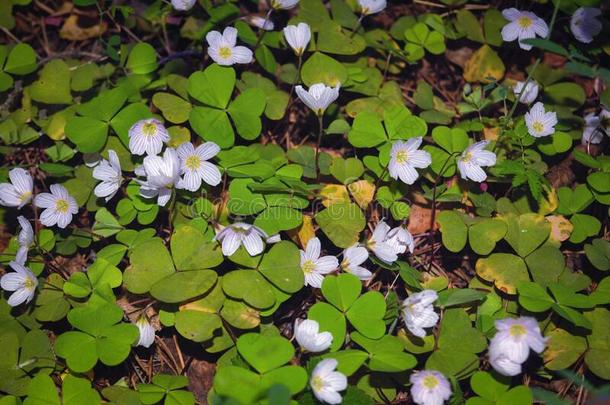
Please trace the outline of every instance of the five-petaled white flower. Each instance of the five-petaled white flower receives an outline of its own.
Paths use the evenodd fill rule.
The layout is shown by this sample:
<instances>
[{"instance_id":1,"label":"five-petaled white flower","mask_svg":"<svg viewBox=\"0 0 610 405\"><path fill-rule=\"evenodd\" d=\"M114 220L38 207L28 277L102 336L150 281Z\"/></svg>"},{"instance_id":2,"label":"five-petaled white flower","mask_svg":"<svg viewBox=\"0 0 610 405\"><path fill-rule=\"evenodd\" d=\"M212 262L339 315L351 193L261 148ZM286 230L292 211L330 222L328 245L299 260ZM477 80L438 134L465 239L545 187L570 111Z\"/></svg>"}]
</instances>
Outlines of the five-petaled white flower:
<instances>
[{"instance_id":1,"label":"five-petaled white flower","mask_svg":"<svg viewBox=\"0 0 610 405\"><path fill-rule=\"evenodd\" d=\"M364 15L370 15L375 14L384 10L387 4L386 0L357 0L360 7L361 13Z\"/></svg>"},{"instance_id":2,"label":"five-petaled white flower","mask_svg":"<svg viewBox=\"0 0 610 405\"><path fill-rule=\"evenodd\" d=\"M418 149L422 142L421 136L404 141L395 141L391 149L390 160L388 166L388 170L391 177L395 179L399 179L403 182L409 185L413 184L417 179L419 175L416 168L424 169L430 165L432 161L431 156L428 152Z\"/></svg>"},{"instance_id":3,"label":"five-petaled white flower","mask_svg":"<svg viewBox=\"0 0 610 405\"><path fill-rule=\"evenodd\" d=\"M42 193L37 195L34 200L34 204L39 208L44 208L40 216L40 222L46 226L52 226L56 224L61 228L65 228L72 220L73 215L78 214L78 205L76 201L68 192L65 187L59 184L55 184L50 186L51 193Z\"/></svg>"},{"instance_id":4,"label":"five-petaled white flower","mask_svg":"<svg viewBox=\"0 0 610 405\"><path fill-rule=\"evenodd\" d=\"M399 226L392 229L388 232L386 243L389 244L397 255L405 253L408 248L411 254L413 253L415 246L413 237L409 231L405 227Z\"/></svg>"},{"instance_id":5,"label":"five-petaled white flower","mask_svg":"<svg viewBox=\"0 0 610 405\"><path fill-rule=\"evenodd\" d=\"M451 397L452 392L450 384L446 377L438 371L432 370L423 370L411 374L410 379L412 386L410 391L413 402L419 405L441 405Z\"/></svg>"},{"instance_id":6,"label":"five-petaled white flower","mask_svg":"<svg viewBox=\"0 0 610 405\"><path fill-rule=\"evenodd\" d=\"M19 264L24 265L27 261L28 253L30 248L34 242L34 232L32 227L29 221L23 216L19 216L17 219L21 228L18 236L18 240L19 248L16 254L15 261Z\"/></svg>"},{"instance_id":7,"label":"five-petaled white flower","mask_svg":"<svg viewBox=\"0 0 610 405\"><path fill-rule=\"evenodd\" d=\"M332 342L333 338L332 334L329 332L319 332L319 325L317 321L308 319L302 320L298 319L295 321L294 332L294 336L299 345L305 350L312 352L322 352L329 348Z\"/></svg>"},{"instance_id":8,"label":"five-petaled white flower","mask_svg":"<svg viewBox=\"0 0 610 405\"><path fill-rule=\"evenodd\" d=\"M466 148L458 159L457 164L461 177L465 180L470 179L476 182L482 182L487 179L487 175L481 167L495 166L496 160L496 155L492 152L483 149L489 144L489 141L481 141L473 144Z\"/></svg>"},{"instance_id":9,"label":"five-petaled white flower","mask_svg":"<svg viewBox=\"0 0 610 405\"><path fill-rule=\"evenodd\" d=\"M309 25L305 23L300 23L297 25L290 25L286 26L283 30L284 36L286 40L293 50L297 56L301 56L305 51L311 39L311 31Z\"/></svg>"},{"instance_id":10,"label":"five-petaled white flower","mask_svg":"<svg viewBox=\"0 0 610 405\"><path fill-rule=\"evenodd\" d=\"M536 99L538 95L539 91L539 86L534 80L529 80L526 86L526 82L522 81L518 81L513 88L513 90L515 97L518 97L518 101L524 104L529 104L533 103Z\"/></svg>"},{"instance_id":11,"label":"five-petaled white flower","mask_svg":"<svg viewBox=\"0 0 610 405\"><path fill-rule=\"evenodd\" d=\"M320 240L316 237L309 240L304 251L300 249L300 267L304 274L304 285L309 285L315 288L321 288L322 283L325 275L337 269L339 265L337 258L329 255L321 257L321 245Z\"/></svg>"},{"instance_id":12,"label":"five-petaled white flower","mask_svg":"<svg viewBox=\"0 0 610 405\"><path fill-rule=\"evenodd\" d=\"M136 346L142 346L148 348L154 343L155 337L155 330L148 320L144 314L135 323L138 328L139 332L139 339Z\"/></svg>"},{"instance_id":13,"label":"five-petaled white flower","mask_svg":"<svg viewBox=\"0 0 610 405\"><path fill-rule=\"evenodd\" d=\"M140 188L140 195L146 198L152 198L157 197L157 204L164 207L171 198L173 188L177 185L180 179L179 175L180 163L176 151L172 148L167 148L162 156L148 156L144 157L143 166L136 172L142 174L142 170L146 176L146 181L139 180Z\"/></svg>"},{"instance_id":14,"label":"five-petaled white flower","mask_svg":"<svg viewBox=\"0 0 610 405\"><path fill-rule=\"evenodd\" d=\"M340 88L340 84L333 88L332 87L328 87L322 83L317 83L311 86L309 90L305 90L302 86L298 85L295 88L298 96L304 104L305 104L319 116L323 115L328 106L338 98Z\"/></svg>"},{"instance_id":15,"label":"five-petaled white flower","mask_svg":"<svg viewBox=\"0 0 610 405\"><path fill-rule=\"evenodd\" d=\"M433 302L437 300L438 296L434 290L424 290L420 292L412 294L403 301L402 312L405 324L408 330L415 336L422 338L426 336L425 328L427 328L435 326L439 318L438 314L434 311Z\"/></svg>"},{"instance_id":16,"label":"five-petaled white flower","mask_svg":"<svg viewBox=\"0 0 610 405\"><path fill-rule=\"evenodd\" d=\"M356 244L344 250L343 255L343 259L340 265L341 269L356 276L361 280L366 281L372 277L372 273L367 269L361 266L359 266L368 259L369 255L367 249Z\"/></svg>"},{"instance_id":17,"label":"five-petaled white flower","mask_svg":"<svg viewBox=\"0 0 610 405\"><path fill-rule=\"evenodd\" d=\"M523 40L528 39L535 38L537 35L543 38L547 37L549 30L545 21L537 16L533 13L528 11L520 11L514 8L510 8L502 11L503 16L509 21L502 29L501 34L504 41L511 42L518 39L521 49L530 50L533 46L522 42Z\"/></svg>"},{"instance_id":18,"label":"five-petaled white flower","mask_svg":"<svg viewBox=\"0 0 610 405\"><path fill-rule=\"evenodd\" d=\"M366 247L374 253L376 257L385 262L391 264L397 260L397 254L392 244L388 242L390 229L390 226L382 220L376 226L371 236L366 243Z\"/></svg>"},{"instance_id":19,"label":"five-petaled white flower","mask_svg":"<svg viewBox=\"0 0 610 405\"><path fill-rule=\"evenodd\" d=\"M31 201L33 194L33 179L27 170L20 168L12 168L9 172L10 183L4 183L0 184L0 205L11 207L18 207L19 209Z\"/></svg>"},{"instance_id":20,"label":"five-petaled white flower","mask_svg":"<svg viewBox=\"0 0 610 405\"><path fill-rule=\"evenodd\" d=\"M118 156L114 150L108 150L109 161L103 160L94 168L92 176L96 179L102 182L96 186L93 193L98 197L103 197L108 202L117 192L120 187L123 180L120 162Z\"/></svg>"},{"instance_id":21,"label":"five-petaled white flower","mask_svg":"<svg viewBox=\"0 0 610 405\"><path fill-rule=\"evenodd\" d=\"M570 28L572 33L577 40L583 43L588 43L592 42L594 37L600 33L602 29L602 24L598 17L601 16L601 11L599 8L589 7L580 7L575 11L570 20Z\"/></svg>"},{"instance_id":22,"label":"five-petaled white flower","mask_svg":"<svg viewBox=\"0 0 610 405\"><path fill-rule=\"evenodd\" d=\"M219 146L213 142L206 142L200 145L196 149L191 142L185 142L178 147L177 152L180 159L180 170L183 177L179 183L179 188L183 188L193 192L197 191L201 186L202 181L209 185L214 186L218 185L221 180L221 175L219 169L213 164L207 161L217 155L220 150Z\"/></svg>"},{"instance_id":23,"label":"five-petaled white flower","mask_svg":"<svg viewBox=\"0 0 610 405\"><path fill-rule=\"evenodd\" d=\"M285 10L294 8L299 2L299 0L271 0L271 7L274 9L285 9Z\"/></svg>"},{"instance_id":24,"label":"five-petaled white flower","mask_svg":"<svg viewBox=\"0 0 610 405\"><path fill-rule=\"evenodd\" d=\"M272 31L275 27L274 23L270 20L267 18L259 16L252 16L247 19L249 23L258 28L267 31Z\"/></svg>"},{"instance_id":25,"label":"five-petaled white flower","mask_svg":"<svg viewBox=\"0 0 610 405\"><path fill-rule=\"evenodd\" d=\"M195 4L197 0L171 0L171 3L174 9L180 11L187 11L191 9Z\"/></svg>"},{"instance_id":26,"label":"five-petaled white flower","mask_svg":"<svg viewBox=\"0 0 610 405\"><path fill-rule=\"evenodd\" d=\"M521 365L526 361L529 356L530 349L540 354L544 351L546 344L546 340L542 335L537 322L534 318L528 317L520 317L515 319L509 318L494 321L497 332L491 340L489 347L489 355L490 363L495 370L504 375L510 376L514 376L521 373Z\"/></svg>"},{"instance_id":27,"label":"five-petaled white flower","mask_svg":"<svg viewBox=\"0 0 610 405\"><path fill-rule=\"evenodd\" d=\"M28 303L32 300L35 294L36 288L38 285L38 281L33 273L25 266L14 261L9 263L9 265L15 272L8 273L2 276L0 280L0 287L6 291L14 291L6 302L13 307L17 306L25 302Z\"/></svg>"},{"instance_id":28,"label":"five-petaled white flower","mask_svg":"<svg viewBox=\"0 0 610 405\"><path fill-rule=\"evenodd\" d=\"M136 155L142 155L146 154L151 155L158 155L162 150L163 144L169 141L170 139L169 133L160 121L156 119L145 119L137 121L128 131L129 140L129 148L132 153Z\"/></svg>"},{"instance_id":29,"label":"five-petaled white flower","mask_svg":"<svg viewBox=\"0 0 610 405\"><path fill-rule=\"evenodd\" d=\"M241 222L237 222L227 226L218 232L214 238L214 239L222 243L222 251L225 256L230 256L234 254L242 244L250 256L255 256L263 252L264 248L264 244L263 240L268 238L268 235L261 229L253 225Z\"/></svg>"},{"instance_id":30,"label":"five-petaled white flower","mask_svg":"<svg viewBox=\"0 0 610 405\"><path fill-rule=\"evenodd\" d=\"M226 27L222 34L218 31L210 31L206 36L206 40L208 44L208 54L218 65L229 66L237 63L244 64L250 63L252 61L253 55L252 51L246 47L242 46L236 46L238 30L233 27Z\"/></svg>"},{"instance_id":31,"label":"five-petaled white flower","mask_svg":"<svg viewBox=\"0 0 610 405\"><path fill-rule=\"evenodd\" d=\"M593 113L589 113L584 117L585 125L583 129L582 140L582 145L593 144L598 144L602 142L605 131L602 127L602 122L601 118Z\"/></svg>"},{"instance_id":32,"label":"five-petaled white flower","mask_svg":"<svg viewBox=\"0 0 610 405\"><path fill-rule=\"evenodd\" d=\"M317 364L312 373L310 381L310 386L315 396L319 401L330 404L340 404L342 400L341 394L338 392L347 389L347 379L345 375L335 370L338 364L337 360L330 358L321 361Z\"/></svg>"},{"instance_id":33,"label":"five-petaled white flower","mask_svg":"<svg viewBox=\"0 0 610 405\"><path fill-rule=\"evenodd\" d=\"M557 123L557 117L555 112L546 112L543 103L537 101L525 115L525 122L530 135L537 138L552 135L555 131L554 127Z\"/></svg>"}]
</instances>

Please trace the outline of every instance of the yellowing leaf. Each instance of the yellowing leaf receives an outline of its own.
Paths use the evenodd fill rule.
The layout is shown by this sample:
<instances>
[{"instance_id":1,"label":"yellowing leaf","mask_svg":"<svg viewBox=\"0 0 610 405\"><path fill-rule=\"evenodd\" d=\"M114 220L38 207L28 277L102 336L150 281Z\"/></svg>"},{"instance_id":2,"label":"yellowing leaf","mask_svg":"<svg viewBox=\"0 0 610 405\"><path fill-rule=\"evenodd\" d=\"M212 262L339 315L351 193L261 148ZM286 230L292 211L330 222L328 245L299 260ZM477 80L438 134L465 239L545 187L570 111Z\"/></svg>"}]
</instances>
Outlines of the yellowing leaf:
<instances>
[{"instance_id":1,"label":"yellowing leaf","mask_svg":"<svg viewBox=\"0 0 610 405\"><path fill-rule=\"evenodd\" d=\"M311 238L315 237L315 230L313 224L313 217L308 215L304 214L302 218L302 223L298 228L286 231L290 238L304 249L307 243Z\"/></svg>"},{"instance_id":2,"label":"yellowing leaf","mask_svg":"<svg viewBox=\"0 0 610 405\"><path fill-rule=\"evenodd\" d=\"M332 184L327 184L321 189L320 194L322 198L322 204L326 207L338 202L350 202L349 195L346 186L342 185Z\"/></svg>"},{"instance_id":3,"label":"yellowing leaf","mask_svg":"<svg viewBox=\"0 0 610 405\"><path fill-rule=\"evenodd\" d=\"M551 225L551 229L550 238L557 242L562 242L568 239L572 233L573 227L572 223L562 215L552 215L545 218Z\"/></svg>"},{"instance_id":4,"label":"yellowing leaf","mask_svg":"<svg viewBox=\"0 0 610 405\"><path fill-rule=\"evenodd\" d=\"M487 78L492 78L496 80L501 80L505 72L505 68L504 64L496 52L492 48L487 45L483 45L478 51L476 51L466 63L463 76L467 82L479 82L488 83L491 81Z\"/></svg>"},{"instance_id":5,"label":"yellowing leaf","mask_svg":"<svg viewBox=\"0 0 610 405\"><path fill-rule=\"evenodd\" d=\"M358 205L364 210L372 200L374 196L375 192L375 186L367 180L359 180L348 185L348 188L352 196Z\"/></svg>"}]
</instances>

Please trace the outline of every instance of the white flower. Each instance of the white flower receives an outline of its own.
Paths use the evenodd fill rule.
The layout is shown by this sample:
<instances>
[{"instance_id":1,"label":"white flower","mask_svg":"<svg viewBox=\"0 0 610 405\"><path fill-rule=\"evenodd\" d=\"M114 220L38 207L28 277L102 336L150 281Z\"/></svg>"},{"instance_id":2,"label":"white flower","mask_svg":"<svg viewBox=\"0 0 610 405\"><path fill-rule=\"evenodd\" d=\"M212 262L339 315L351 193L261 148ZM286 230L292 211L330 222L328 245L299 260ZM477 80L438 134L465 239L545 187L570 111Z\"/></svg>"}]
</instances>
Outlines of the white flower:
<instances>
[{"instance_id":1,"label":"white flower","mask_svg":"<svg viewBox=\"0 0 610 405\"><path fill-rule=\"evenodd\" d=\"M503 28L501 32L504 41L511 42L518 39L521 49L530 50L533 46L520 42L526 39L535 38L537 35L543 38L547 37L549 30L545 21L538 17L534 13L527 11L520 11L514 8L510 8L502 11L503 16L510 21Z\"/></svg>"},{"instance_id":2,"label":"white flower","mask_svg":"<svg viewBox=\"0 0 610 405\"><path fill-rule=\"evenodd\" d=\"M394 263L397 259L397 254L392 245L388 241L388 236L390 228L383 220L378 223L366 244L367 248L373 252L377 258L389 264Z\"/></svg>"},{"instance_id":3,"label":"white flower","mask_svg":"<svg viewBox=\"0 0 610 405\"><path fill-rule=\"evenodd\" d=\"M583 130L582 139L582 145L593 144L598 144L602 142L603 138L605 132L601 126L602 125L600 117L595 115L594 113L588 113L584 118L585 122L585 126Z\"/></svg>"},{"instance_id":4,"label":"white flower","mask_svg":"<svg viewBox=\"0 0 610 405\"><path fill-rule=\"evenodd\" d=\"M162 156L145 156L142 168L138 172L144 171L147 178L146 181L137 181L141 184L140 193L144 198L152 198L157 197L157 204L164 207L171 198L173 187L178 183L180 179L179 175L180 165L176 152L173 148L167 148Z\"/></svg>"},{"instance_id":5,"label":"white flower","mask_svg":"<svg viewBox=\"0 0 610 405\"><path fill-rule=\"evenodd\" d=\"M386 7L386 0L357 0L361 10L362 15L372 15L384 10Z\"/></svg>"},{"instance_id":6,"label":"white flower","mask_svg":"<svg viewBox=\"0 0 610 405\"><path fill-rule=\"evenodd\" d=\"M13 261L8 264L15 272L8 273L2 276L0 280L0 287L6 291L15 291L9 298L7 302L12 307L18 306L24 302L29 303L34 297L38 281L30 269L16 262Z\"/></svg>"},{"instance_id":7,"label":"white flower","mask_svg":"<svg viewBox=\"0 0 610 405\"><path fill-rule=\"evenodd\" d=\"M401 226L394 228L388 232L386 243L390 245L393 249L396 254L402 254L406 252L407 248L409 249L410 253L413 253L415 245L413 237L409 231L405 228Z\"/></svg>"},{"instance_id":8,"label":"white flower","mask_svg":"<svg viewBox=\"0 0 610 405\"><path fill-rule=\"evenodd\" d=\"M238 30L233 27L226 27L222 34L218 31L210 31L206 36L206 40L208 44L208 54L218 65L229 66L237 63L244 64L250 63L252 60L253 54L251 50L243 46L236 46Z\"/></svg>"},{"instance_id":9,"label":"white flower","mask_svg":"<svg viewBox=\"0 0 610 405\"><path fill-rule=\"evenodd\" d=\"M20 225L21 229L18 235L18 240L19 248L16 255L15 260L18 264L24 265L27 261L27 258L29 249L34 242L34 232L32 227L29 221L23 216L19 216L17 219Z\"/></svg>"},{"instance_id":10,"label":"white flower","mask_svg":"<svg viewBox=\"0 0 610 405\"><path fill-rule=\"evenodd\" d=\"M321 288L322 283L325 275L337 269L339 265L337 258L333 256L326 256L320 257L321 251L321 245L320 241L316 236L308 241L305 250L300 250L300 267L304 274L304 284L305 286L309 285L315 288Z\"/></svg>"},{"instance_id":11,"label":"white flower","mask_svg":"<svg viewBox=\"0 0 610 405\"><path fill-rule=\"evenodd\" d=\"M171 3L174 9L180 11L187 11L191 9L195 4L197 0L171 0Z\"/></svg>"},{"instance_id":12,"label":"white flower","mask_svg":"<svg viewBox=\"0 0 610 405\"><path fill-rule=\"evenodd\" d=\"M155 337L155 331L153 327L149 322L147 318L143 315L136 321L136 325L139 331L139 339L136 346L142 346L148 348L154 343Z\"/></svg>"},{"instance_id":13,"label":"white flower","mask_svg":"<svg viewBox=\"0 0 610 405\"><path fill-rule=\"evenodd\" d=\"M241 222L238 222L225 227L213 238L222 243L222 251L225 256L232 256L242 244L250 256L255 256L263 252L264 248L264 244L263 239L267 239L268 235L263 230L253 225Z\"/></svg>"},{"instance_id":14,"label":"white flower","mask_svg":"<svg viewBox=\"0 0 610 405\"><path fill-rule=\"evenodd\" d=\"M294 334L296 340L302 348L310 352L322 352L329 348L332 342L333 338L332 334L329 332L319 332L319 325L317 321L308 319L304 320L299 320L295 321Z\"/></svg>"},{"instance_id":15,"label":"white flower","mask_svg":"<svg viewBox=\"0 0 610 405\"><path fill-rule=\"evenodd\" d=\"M72 220L73 215L78 214L78 205L75 200L68 192L64 186L58 184L50 185L50 193L42 193L37 195L34 200L34 204L39 208L44 208L40 216L40 222L46 226L52 226L56 224L61 228L65 228Z\"/></svg>"},{"instance_id":16,"label":"white flower","mask_svg":"<svg viewBox=\"0 0 610 405\"><path fill-rule=\"evenodd\" d=\"M577 40L583 43L589 43L593 41L593 37L597 36L602 31L602 23L596 18L601 16L601 9L590 7L579 7L574 13L570 21L570 28L572 33Z\"/></svg>"},{"instance_id":17,"label":"white flower","mask_svg":"<svg viewBox=\"0 0 610 405\"><path fill-rule=\"evenodd\" d=\"M277 243L281 241L281 236L278 232L278 234L274 234L267 237L266 242L268 244L273 244Z\"/></svg>"},{"instance_id":18,"label":"white flower","mask_svg":"<svg viewBox=\"0 0 610 405\"><path fill-rule=\"evenodd\" d=\"M529 104L533 103L536 99L538 95L539 91L539 87L537 83L533 80L529 80L526 86L526 82L522 81L518 81L513 88L514 95L517 97L520 102L524 104Z\"/></svg>"},{"instance_id":19,"label":"white flower","mask_svg":"<svg viewBox=\"0 0 610 405\"><path fill-rule=\"evenodd\" d=\"M292 25L286 26L283 30L284 36L286 40L291 47L294 51L297 56L301 56L307 48L309 43L311 39L311 31L309 25L305 23L300 23L297 25Z\"/></svg>"},{"instance_id":20,"label":"white flower","mask_svg":"<svg viewBox=\"0 0 610 405\"><path fill-rule=\"evenodd\" d=\"M506 376L515 376L522 373L522 363L512 361L504 354L500 354L495 357L490 359L490 365L499 373Z\"/></svg>"},{"instance_id":21,"label":"white flower","mask_svg":"<svg viewBox=\"0 0 610 405\"><path fill-rule=\"evenodd\" d=\"M525 115L525 121L530 135L537 138L540 137L544 137L553 134L555 131L554 127L558 122L555 112L545 112L544 105L540 102L536 102L533 106Z\"/></svg>"},{"instance_id":22,"label":"white flower","mask_svg":"<svg viewBox=\"0 0 610 405\"><path fill-rule=\"evenodd\" d=\"M103 160L94 168L92 176L96 179L102 182L96 186L93 193L98 197L104 197L106 201L109 201L117 192L120 187L123 180L122 175L120 162L116 153L114 150L108 150L109 160Z\"/></svg>"},{"instance_id":23,"label":"white flower","mask_svg":"<svg viewBox=\"0 0 610 405\"><path fill-rule=\"evenodd\" d=\"M221 175L219 169L213 164L207 161L220 152L220 147L213 142L206 142L200 145L196 149L191 142L185 142L178 147L177 152L180 159L180 170L183 177L179 183L178 187L186 189L193 192L197 191L201 186L202 181L212 186L218 185L221 181Z\"/></svg>"},{"instance_id":24,"label":"white flower","mask_svg":"<svg viewBox=\"0 0 610 405\"><path fill-rule=\"evenodd\" d=\"M253 26L266 31L270 31L274 30L275 26L273 22L267 18L259 16L252 16L247 19Z\"/></svg>"},{"instance_id":25,"label":"white flower","mask_svg":"<svg viewBox=\"0 0 610 405\"><path fill-rule=\"evenodd\" d=\"M299 0L271 0L271 7L274 9L290 9L295 7L299 2Z\"/></svg>"},{"instance_id":26,"label":"white flower","mask_svg":"<svg viewBox=\"0 0 610 405\"><path fill-rule=\"evenodd\" d=\"M329 87L321 83L316 83L311 86L307 92L302 86L298 85L295 88L298 96L304 104L305 104L319 116L323 115L328 106L338 98L340 87L339 83L335 88Z\"/></svg>"},{"instance_id":27,"label":"white flower","mask_svg":"<svg viewBox=\"0 0 610 405\"><path fill-rule=\"evenodd\" d=\"M337 360L330 358L319 362L314 369L310 381L310 386L315 396L319 401L330 404L338 404L342 402L342 398L339 392L347 388L347 377L340 372L334 371L338 364Z\"/></svg>"},{"instance_id":28,"label":"white flower","mask_svg":"<svg viewBox=\"0 0 610 405\"><path fill-rule=\"evenodd\" d=\"M465 180L470 179L476 182L482 182L487 179L487 175L481 167L494 166L496 162L496 154L490 151L484 150L484 148L488 145L489 141L481 141L473 144L464 150L457 162L457 166L460 172L461 177Z\"/></svg>"},{"instance_id":29,"label":"white flower","mask_svg":"<svg viewBox=\"0 0 610 405\"><path fill-rule=\"evenodd\" d=\"M430 165L432 161L430 154L423 150L418 150L422 142L421 136L404 141L395 141L391 149L388 168L390 176L395 179L399 179L403 182L409 185L413 184L417 179L419 175L416 168L424 169Z\"/></svg>"},{"instance_id":30,"label":"white flower","mask_svg":"<svg viewBox=\"0 0 610 405\"><path fill-rule=\"evenodd\" d=\"M141 155L145 154L152 155L156 155L161 152L164 144L170 140L169 134L161 122L155 119L144 119L138 121L130 128L128 133L129 139L129 148L132 153L136 155Z\"/></svg>"},{"instance_id":31,"label":"white flower","mask_svg":"<svg viewBox=\"0 0 610 405\"><path fill-rule=\"evenodd\" d=\"M86 167L92 168L96 167L103 159L100 153L96 152L91 152L93 153L83 153L82 157L84 163Z\"/></svg>"},{"instance_id":32,"label":"white flower","mask_svg":"<svg viewBox=\"0 0 610 405\"><path fill-rule=\"evenodd\" d=\"M424 290L420 292L412 294L403 301L403 316L405 325L410 332L415 336L422 338L426 336L425 328L429 328L435 326L439 319L438 314L434 311L433 302L437 300L438 296L436 292L432 290Z\"/></svg>"},{"instance_id":33,"label":"white flower","mask_svg":"<svg viewBox=\"0 0 610 405\"><path fill-rule=\"evenodd\" d=\"M496 334L492 339L489 346L489 354L490 364L500 373L504 375L511 376L518 375L521 371L521 364L525 362L528 358L530 349L538 353L542 353L546 345L546 340L542 335L537 322L534 318L528 317L521 317L516 319L510 318L495 321L495 326L497 330Z\"/></svg>"},{"instance_id":34,"label":"white flower","mask_svg":"<svg viewBox=\"0 0 610 405\"><path fill-rule=\"evenodd\" d=\"M423 370L410 375L410 381L412 385L411 390L410 390L413 402L419 405L441 405L451 397L452 392L450 384L444 375L437 371L433 370Z\"/></svg>"},{"instance_id":35,"label":"white flower","mask_svg":"<svg viewBox=\"0 0 610 405\"><path fill-rule=\"evenodd\" d=\"M343 255L343 259L340 265L341 269L356 276L361 280L366 281L372 277L372 273L368 270L360 265L368 259L369 255L365 247L358 246L357 244L344 250Z\"/></svg>"},{"instance_id":36,"label":"white flower","mask_svg":"<svg viewBox=\"0 0 610 405\"><path fill-rule=\"evenodd\" d=\"M11 207L18 207L19 209L31 201L33 193L33 182L32 178L27 170L20 168L12 168L9 172L10 183L0 183L0 205Z\"/></svg>"}]
</instances>

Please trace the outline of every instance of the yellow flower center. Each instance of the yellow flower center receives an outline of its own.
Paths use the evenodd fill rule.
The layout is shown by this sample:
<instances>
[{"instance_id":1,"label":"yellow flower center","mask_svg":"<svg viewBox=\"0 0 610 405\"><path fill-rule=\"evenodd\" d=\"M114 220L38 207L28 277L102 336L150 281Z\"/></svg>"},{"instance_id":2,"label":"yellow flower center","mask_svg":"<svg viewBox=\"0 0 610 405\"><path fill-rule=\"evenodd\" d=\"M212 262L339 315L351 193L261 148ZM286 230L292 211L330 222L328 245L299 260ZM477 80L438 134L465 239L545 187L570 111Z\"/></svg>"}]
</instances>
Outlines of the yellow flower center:
<instances>
[{"instance_id":1,"label":"yellow flower center","mask_svg":"<svg viewBox=\"0 0 610 405\"><path fill-rule=\"evenodd\" d=\"M201 159L196 155L191 155L186 159L185 164L186 167L191 170L196 170L200 168L201 164Z\"/></svg>"},{"instance_id":2,"label":"yellow flower center","mask_svg":"<svg viewBox=\"0 0 610 405\"><path fill-rule=\"evenodd\" d=\"M462 156L461 160L466 163L470 161L471 160L473 156L471 152L469 152Z\"/></svg>"},{"instance_id":3,"label":"yellow flower center","mask_svg":"<svg viewBox=\"0 0 610 405\"><path fill-rule=\"evenodd\" d=\"M407 162L408 158L408 152L405 150L401 150L397 152L396 157L396 162L399 164L403 164Z\"/></svg>"},{"instance_id":4,"label":"yellow flower center","mask_svg":"<svg viewBox=\"0 0 610 405\"><path fill-rule=\"evenodd\" d=\"M313 272L315 269L315 263L311 260L306 260L302 265L302 270L305 274L309 274Z\"/></svg>"},{"instance_id":5,"label":"yellow flower center","mask_svg":"<svg viewBox=\"0 0 610 405\"><path fill-rule=\"evenodd\" d=\"M509 329L509 334L514 337L518 337L522 336L526 334L526 328L523 326L519 324L514 324L516 325L512 325Z\"/></svg>"},{"instance_id":6,"label":"yellow flower center","mask_svg":"<svg viewBox=\"0 0 610 405\"><path fill-rule=\"evenodd\" d=\"M542 132L544 129L544 125L543 123L539 121L535 121L532 125L532 128L537 132Z\"/></svg>"},{"instance_id":7,"label":"yellow flower center","mask_svg":"<svg viewBox=\"0 0 610 405\"><path fill-rule=\"evenodd\" d=\"M247 230L241 227L237 226L232 226L232 230L237 233L244 234L248 231Z\"/></svg>"},{"instance_id":8,"label":"yellow flower center","mask_svg":"<svg viewBox=\"0 0 610 405\"><path fill-rule=\"evenodd\" d=\"M434 389L435 387L439 385L439 381L436 377L432 375L427 375L423 380L423 384L426 388L430 389Z\"/></svg>"},{"instance_id":9,"label":"yellow flower center","mask_svg":"<svg viewBox=\"0 0 610 405\"><path fill-rule=\"evenodd\" d=\"M66 200L62 199L58 199L55 204L55 209L60 213L64 214L68 212L69 208L69 204Z\"/></svg>"},{"instance_id":10,"label":"yellow flower center","mask_svg":"<svg viewBox=\"0 0 610 405\"><path fill-rule=\"evenodd\" d=\"M32 192L27 191L27 192L22 193L19 198L23 202L27 200L32 197Z\"/></svg>"},{"instance_id":11,"label":"yellow flower center","mask_svg":"<svg viewBox=\"0 0 610 405\"><path fill-rule=\"evenodd\" d=\"M347 272L350 272L349 266L350 264L348 259L344 259L341 263L341 265L340 265L343 270Z\"/></svg>"},{"instance_id":12,"label":"yellow flower center","mask_svg":"<svg viewBox=\"0 0 610 405\"><path fill-rule=\"evenodd\" d=\"M142 129L142 134L145 136L150 137L155 136L155 135L157 131L157 127L155 123L151 122L148 122L143 124Z\"/></svg>"},{"instance_id":13,"label":"yellow flower center","mask_svg":"<svg viewBox=\"0 0 610 405\"><path fill-rule=\"evenodd\" d=\"M224 59L228 59L231 58L232 54L232 51L230 47L221 47L219 50L219 56Z\"/></svg>"},{"instance_id":14,"label":"yellow flower center","mask_svg":"<svg viewBox=\"0 0 610 405\"><path fill-rule=\"evenodd\" d=\"M29 290L34 289L36 285L35 281L31 278L29 277L27 277L24 282L24 287Z\"/></svg>"},{"instance_id":15,"label":"yellow flower center","mask_svg":"<svg viewBox=\"0 0 610 405\"><path fill-rule=\"evenodd\" d=\"M314 390L315 391L319 391L323 389L324 387L324 382L321 377L317 376L314 376L312 379L311 385Z\"/></svg>"},{"instance_id":16,"label":"yellow flower center","mask_svg":"<svg viewBox=\"0 0 610 405\"><path fill-rule=\"evenodd\" d=\"M518 23L521 28L528 28L533 25L533 22L531 18L527 16L523 16L518 19Z\"/></svg>"}]
</instances>

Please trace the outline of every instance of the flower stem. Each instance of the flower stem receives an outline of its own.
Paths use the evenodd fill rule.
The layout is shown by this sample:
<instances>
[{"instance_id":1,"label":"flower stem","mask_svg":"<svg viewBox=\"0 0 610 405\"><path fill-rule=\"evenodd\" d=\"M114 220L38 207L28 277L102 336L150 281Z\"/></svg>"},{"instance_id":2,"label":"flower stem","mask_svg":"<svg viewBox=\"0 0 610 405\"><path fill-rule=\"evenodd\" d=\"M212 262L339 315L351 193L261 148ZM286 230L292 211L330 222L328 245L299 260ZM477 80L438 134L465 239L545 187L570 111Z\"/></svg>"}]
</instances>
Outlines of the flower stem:
<instances>
[{"instance_id":1,"label":"flower stem","mask_svg":"<svg viewBox=\"0 0 610 405\"><path fill-rule=\"evenodd\" d=\"M323 133L324 132L323 123L323 116L321 113L318 117L319 130L316 147L315 152L315 165L316 181L318 181L319 177L319 151Z\"/></svg>"},{"instance_id":2,"label":"flower stem","mask_svg":"<svg viewBox=\"0 0 610 405\"><path fill-rule=\"evenodd\" d=\"M269 20L272 14L274 9L270 8L265 17L264 23L263 24L263 28L261 28L262 33L260 34L254 47L253 48L253 53L255 53L263 38L266 32L264 28Z\"/></svg>"},{"instance_id":3,"label":"flower stem","mask_svg":"<svg viewBox=\"0 0 610 405\"><path fill-rule=\"evenodd\" d=\"M362 25L362 21L364 17L364 14L361 14L359 18L356 26L352 31L349 36L350 39L354 37L354 36L358 30Z\"/></svg>"},{"instance_id":4,"label":"flower stem","mask_svg":"<svg viewBox=\"0 0 610 405\"><path fill-rule=\"evenodd\" d=\"M296 86L300 81L302 62L302 54L298 56L297 73L294 81L292 84L289 94L289 105L288 105L286 110L289 110L293 102L292 98Z\"/></svg>"}]
</instances>

